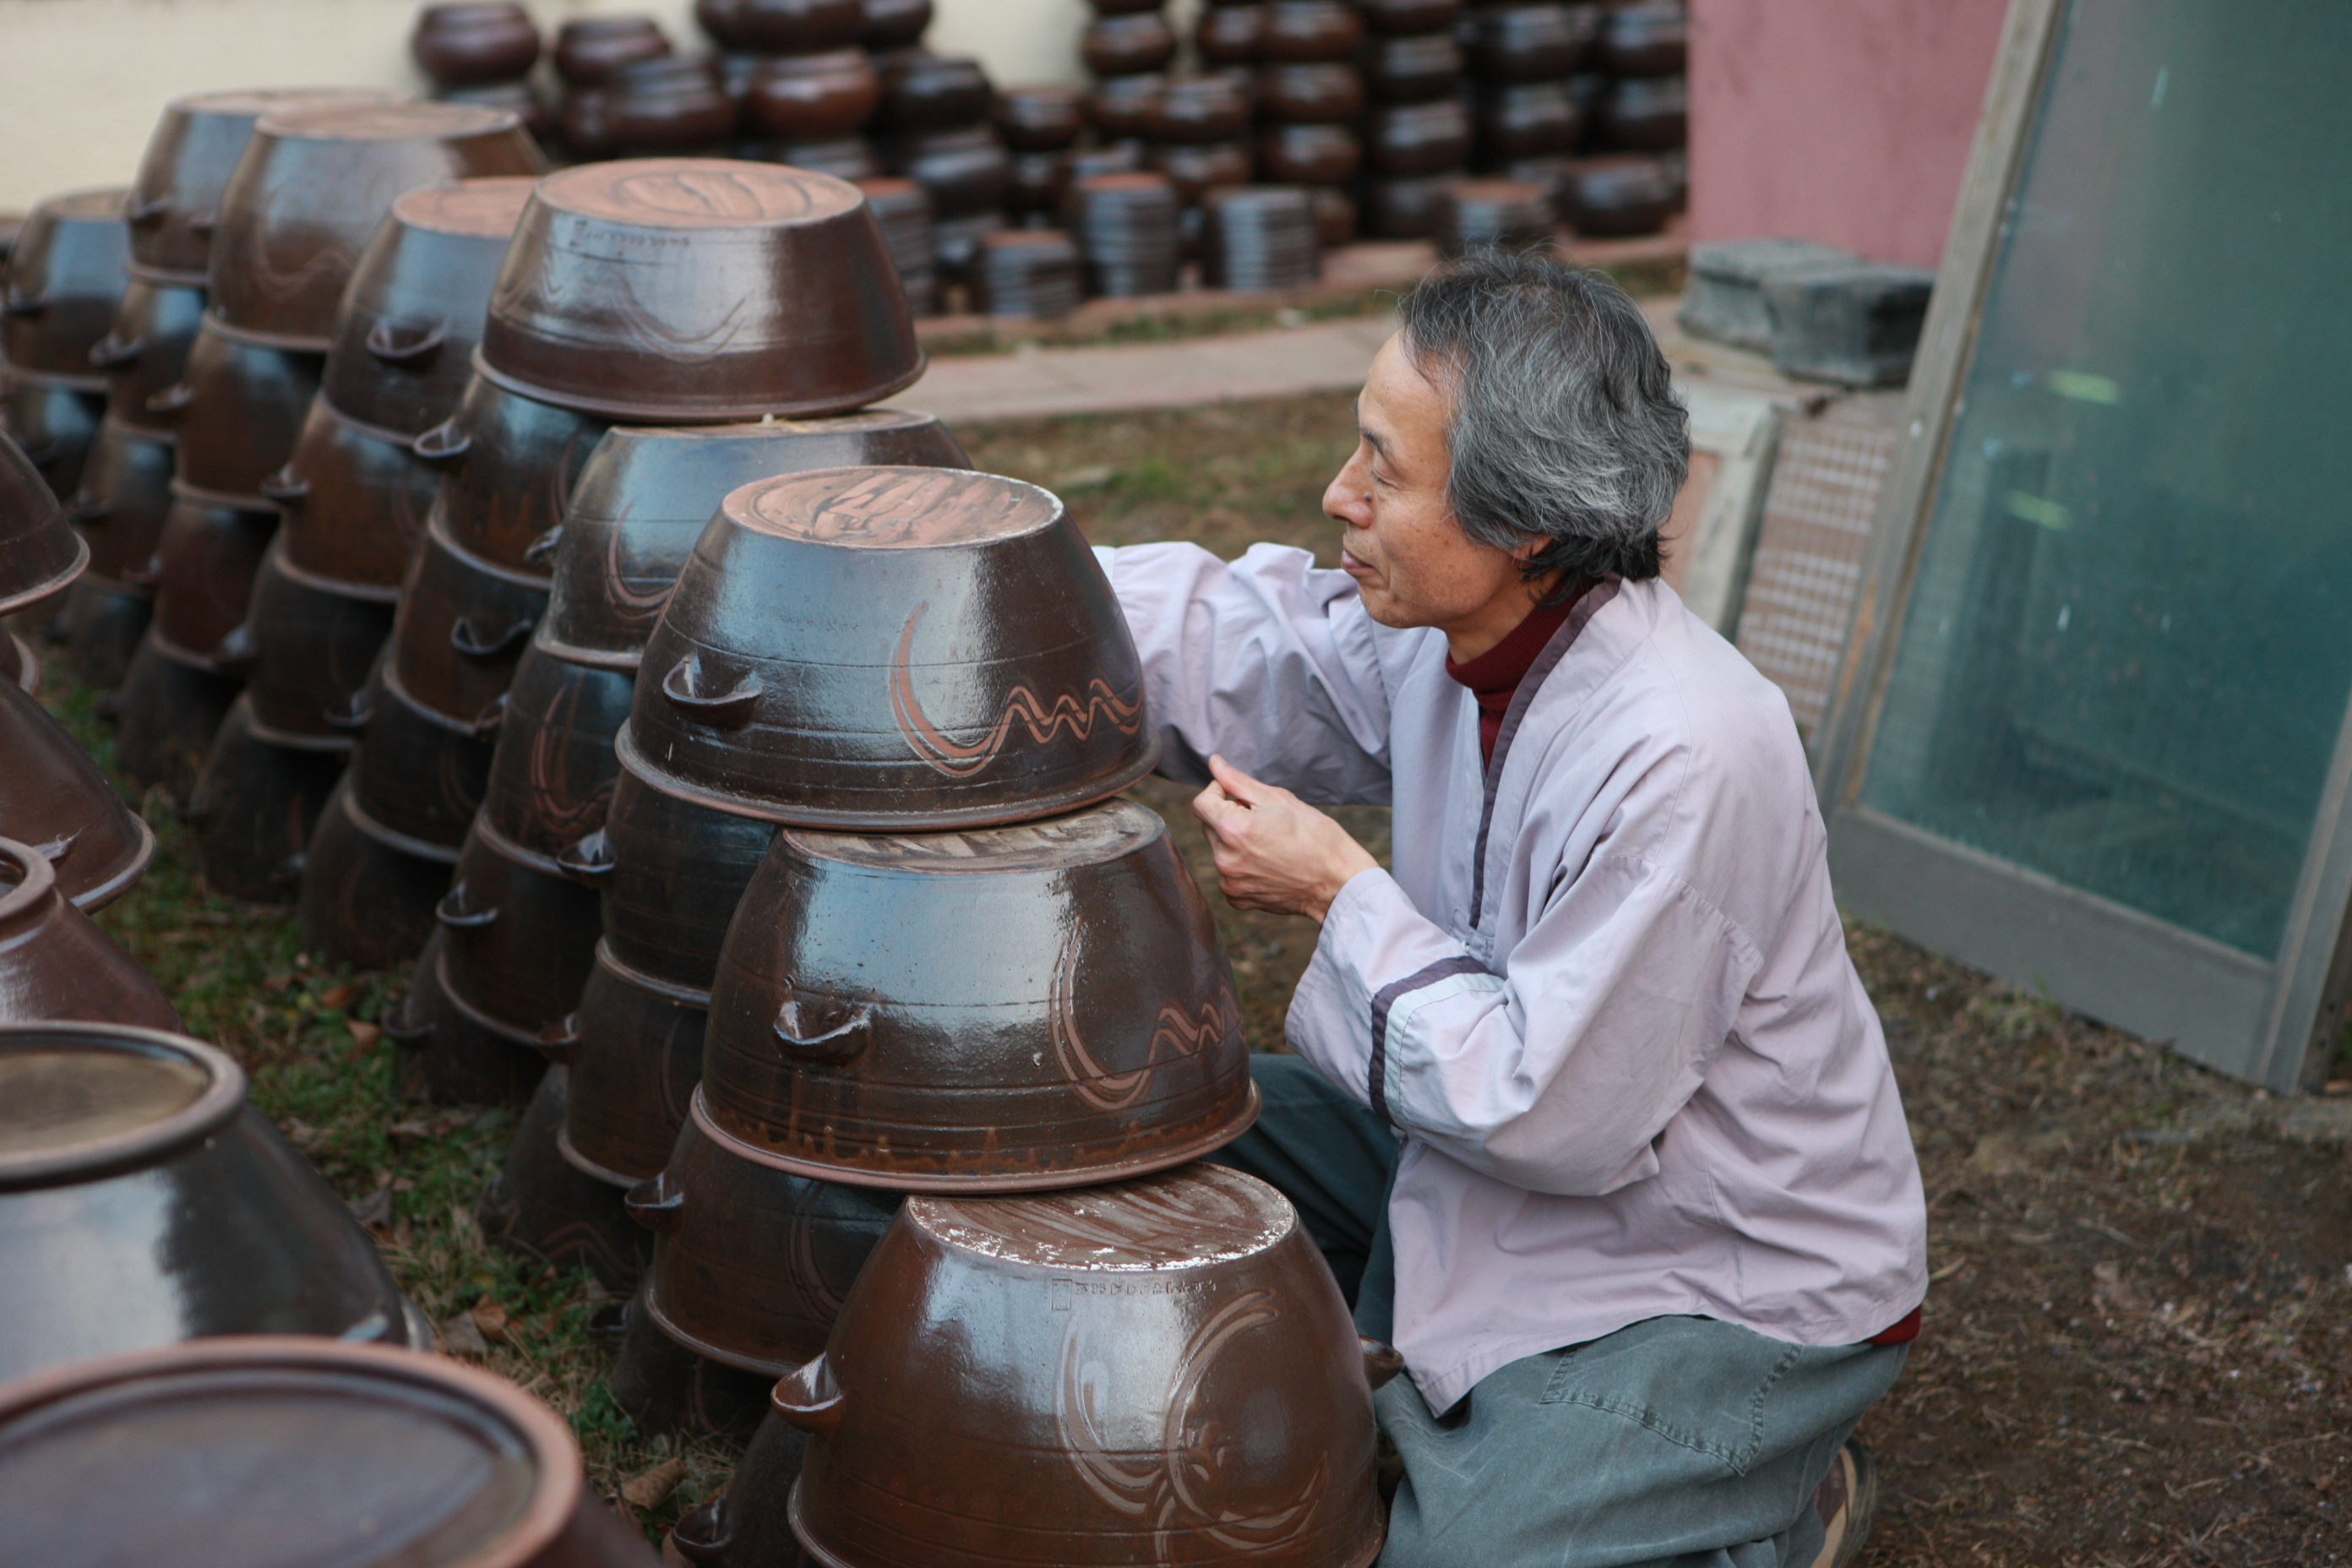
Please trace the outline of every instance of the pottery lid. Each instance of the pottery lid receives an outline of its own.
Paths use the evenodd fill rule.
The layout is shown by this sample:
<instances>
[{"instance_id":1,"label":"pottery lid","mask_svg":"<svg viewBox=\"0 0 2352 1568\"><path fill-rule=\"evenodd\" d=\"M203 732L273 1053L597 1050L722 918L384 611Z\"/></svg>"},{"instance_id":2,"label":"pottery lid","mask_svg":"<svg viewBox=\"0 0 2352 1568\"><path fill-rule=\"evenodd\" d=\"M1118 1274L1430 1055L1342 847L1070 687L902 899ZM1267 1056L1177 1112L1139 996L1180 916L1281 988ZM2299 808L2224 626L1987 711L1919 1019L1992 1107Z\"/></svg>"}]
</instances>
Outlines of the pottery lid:
<instances>
[{"instance_id":1,"label":"pottery lid","mask_svg":"<svg viewBox=\"0 0 2352 1568\"><path fill-rule=\"evenodd\" d=\"M232 1060L211 1046L160 1031L106 1024L43 1023L0 1026L0 1191L90 1180L145 1164L219 1127L243 1107L245 1075Z\"/></svg>"},{"instance_id":2,"label":"pottery lid","mask_svg":"<svg viewBox=\"0 0 2352 1568\"><path fill-rule=\"evenodd\" d=\"M949 1247L1012 1263L1063 1271L1108 1272L1169 1271L1227 1264L1261 1253L1282 1240L1297 1225L1296 1211L1276 1188L1228 1167L1197 1163L1154 1175L1114 1184L1023 1196L908 1198L904 1211L907 1221Z\"/></svg>"},{"instance_id":3,"label":"pottery lid","mask_svg":"<svg viewBox=\"0 0 2352 1568\"><path fill-rule=\"evenodd\" d=\"M221 1338L73 1366L15 1386L0 1402L0 1517L8 1518L11 1547L27 1561L189 1568L414 1568L536 1561L578 1505L577 1451L557 1417L509 1384L436 1357L294 1337Z\"/></svg>"},{"instance_id":4,"label":"pottery lid","mask_svg":"<svg viewBox=\"0 0 2352 1568\"><path fill-rule=\"evenodd\" d=\"M550 208L583 217L634 227L663 229L759 228L824 221L855 210L864 198L855 185L829 175L778 165L711 159L648 159L578 165L544 179L538 189L541 201Z\"/></svg>"},{"instance_id":5,"label":"pottery lid","mask_svg":"<svg viewBox=\"0 0 2352 1568\"><path fill-rule=\"evenodd\" d=\"M464 103L412 100L311 105L271 111L257 123L256 132L290 140L338 142L376 142L454 139L502 132L520 124L513 110Z\"/></svg>"},{"instance_id":6,"label":"pottery lid","mask_svg":"<svg viewBox=\"0 0 2352 1568\"><path fill-rule=\"evenodd\" d=\"M780 538L850 549L923 549L992 543L1029 535L1055 526L1063 517L1062 504L1050 492L1021 481L971 471L908 467L834 468L760 480L731 492L721 506L725 517L749 530Z\"/></svg>"},{"instance_id":7,"label":"pottery lid","mask_svg":"<svg viewBox=\"0 0 2352 1568\"><path fill-rule=\"evenodd\" d=\"M1165 826L1156 813L1130 800L1114 799L1070 815L1000 827L926 834L843 834L786 828L794 847L808 856L856 866L925 874L1072 868L1108 862L1151 844L1163 836Z\"/></svg>"},{"instance_id":8,"label":"pottery lid","mask_svg":"<svg viewBox=\"0 0 2352 1568\"><path fill-rule=\"evenodd\" d=\"M420 187L402 194L392 205L393 216L409 227L477 237L509 237L539 182L535 176L520 175L477 178Z\"/></svg>"}]
</instances>

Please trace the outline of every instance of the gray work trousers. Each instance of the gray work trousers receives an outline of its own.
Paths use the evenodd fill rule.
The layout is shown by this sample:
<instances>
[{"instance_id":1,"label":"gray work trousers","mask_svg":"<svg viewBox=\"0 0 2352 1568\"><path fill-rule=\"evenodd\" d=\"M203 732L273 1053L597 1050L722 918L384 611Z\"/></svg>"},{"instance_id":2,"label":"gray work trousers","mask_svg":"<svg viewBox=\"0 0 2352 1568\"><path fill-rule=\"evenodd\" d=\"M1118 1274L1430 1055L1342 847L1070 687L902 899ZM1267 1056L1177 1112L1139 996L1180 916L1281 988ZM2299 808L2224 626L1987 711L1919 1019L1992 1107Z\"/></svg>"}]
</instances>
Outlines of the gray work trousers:
<instances>
[{"instance_id":1,"label":"gray work trousers","mask_svg":"<svg viewBox=\"0 0 2352 1568\"><path fill-rule=\"evenodd\" d=\"M1865 1409L1894 1383L1907 1347L1793 1345L1710 1319L1670 1316L1638 1322L1598 1340L1523 1358L1490 1373L1453 1410L1433 1414L1408 1376L1395 1379L1375 1395L1378 1421L1404 1463L1381 1568L1772 1568L1810 1563L1822 1542L1811 1494ZM1282 1189L1331 1265L1365 1334L1386 1340L1392 1332L1393 1264L1385 1214L1400 1146L1392 1131L1297 1058L1259 1055L1252 1060L1264 1107L1255 1127L1215 1157Z\"/></svg>"}]
</instances>

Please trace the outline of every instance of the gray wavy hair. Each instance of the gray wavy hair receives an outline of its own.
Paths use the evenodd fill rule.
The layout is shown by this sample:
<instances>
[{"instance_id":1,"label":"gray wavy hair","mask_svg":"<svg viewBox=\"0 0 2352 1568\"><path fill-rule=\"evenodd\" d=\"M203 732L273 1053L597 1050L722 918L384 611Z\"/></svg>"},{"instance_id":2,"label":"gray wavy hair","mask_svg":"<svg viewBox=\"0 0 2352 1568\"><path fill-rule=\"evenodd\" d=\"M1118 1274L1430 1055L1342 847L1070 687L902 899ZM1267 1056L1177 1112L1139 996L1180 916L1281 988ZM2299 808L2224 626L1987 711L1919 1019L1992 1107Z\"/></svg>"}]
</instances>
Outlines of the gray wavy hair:
<instances>
[{"instance_id":1,"label":"gray wavy hair","mask_svg":"<svg viewBox=\"0 0 2352 1568\"><path fill-rule=\"evenodd\" d=\"M1464 532L1477 542L1514 551L1532 533L1549 540L1522 567L1530 581L1562 572L1561 593L1613 573L1633 581L1657 576L1662 562L1660 533L1685 477L1689 454L1687 413L1673 392L1668 366L1638 308L1621 288L1599 272L1566 267L1532 254L1475 253L1433 270L1401 304L1403 348L1420 374L1450 395L1448 500Z\"/></svg>"}]
</instances>

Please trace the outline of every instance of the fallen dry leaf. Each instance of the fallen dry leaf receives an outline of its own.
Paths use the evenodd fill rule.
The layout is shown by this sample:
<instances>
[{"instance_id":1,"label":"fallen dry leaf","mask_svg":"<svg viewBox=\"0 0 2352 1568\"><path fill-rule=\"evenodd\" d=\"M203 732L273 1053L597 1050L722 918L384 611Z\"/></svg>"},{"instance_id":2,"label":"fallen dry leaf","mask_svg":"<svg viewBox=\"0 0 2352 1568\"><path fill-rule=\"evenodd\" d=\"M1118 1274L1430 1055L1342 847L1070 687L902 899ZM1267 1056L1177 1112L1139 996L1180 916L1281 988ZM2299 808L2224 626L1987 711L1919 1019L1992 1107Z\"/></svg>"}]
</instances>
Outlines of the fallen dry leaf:
<instances>
[{"instance_id":1,"label":"fallen dry leaf","mask_svg":"<svg viewBox=\"0 0 2352 1568\"><path fill-rule=\"evenodd\" d=\"M449 1354L488 1358L489 1346L471 1314L460 1312L438 1324L437 1329L445 1349Z\"/></svg>"},{"instance_id":2,"label":"fallen dry leaf","mask_svg":"<svg viewBox=\"0 0 2352 1568\"><path fill-rule=\"evenodd\" d=\"M376 1043L383 1032L380 1026L359 1020L346 1018L346 1024L355 1041L346 1056L346 1061L355 1061Z\"/></svg>"},{"instance_id":3,"label":"fallen dry leaf","mask_svg":"<svg viewBox=\"0 0 2352 1568\"><path fill-rule=\"evenodd\" d=\"M633 1507L649 1510L667 1500L683 1479L688 1469L683 1458L672 1458L645 1470L624 1484L620 1492L621 1499Z\"/></svg>"},{"instance_id":4,"label":"fallen dry leaf","mask_svg":"<svg viewBox=\"0 0 2352 1568\"><path fill-rule=\"evenodd\" d=\"M504 1338L509 1316L503 1307L493 1300L486 1296L467 1315L484 1335L492 1338Z\"/></svg>"},{"instance_id":5,"label":"fallen dry leaf","mask_svg":"<svg viewBox=\"0 0 2352 1568\"><path fill-rule=\"evenodd\" d=\"M360 989L358 985L347 983L334 986L322 993L319 998L320 1005L328 1010L340 1011L349 1006L359 996Z\"/></svg>"}]
</instances>

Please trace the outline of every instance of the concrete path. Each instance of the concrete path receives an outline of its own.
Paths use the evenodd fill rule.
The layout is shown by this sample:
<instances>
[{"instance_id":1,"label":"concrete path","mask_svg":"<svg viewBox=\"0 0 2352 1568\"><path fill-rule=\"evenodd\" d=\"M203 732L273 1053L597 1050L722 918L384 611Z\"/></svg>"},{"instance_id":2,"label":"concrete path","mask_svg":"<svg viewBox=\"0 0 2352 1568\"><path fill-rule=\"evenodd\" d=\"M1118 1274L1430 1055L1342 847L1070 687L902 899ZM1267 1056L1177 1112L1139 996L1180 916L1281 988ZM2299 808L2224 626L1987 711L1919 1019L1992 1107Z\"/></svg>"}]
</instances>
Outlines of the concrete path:
<instances>
[{"instance_id":1,"label":"concrete path","mask_svg":"<svg viewBox=\"0 0 2352 1568\"><path fill-rule=\"evenodd\" d=\"M1014 417L1188 406L1232 399L1266 398L1359 387L1392 324L1387 318L1357 318L1234 336L1200 338L1165 343L1057 348L1026 346L1006 353L956 355L935 359L924 377L893 402L933 413L950 425Z\"/></svg>"}]
</instances>

